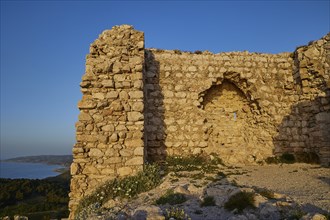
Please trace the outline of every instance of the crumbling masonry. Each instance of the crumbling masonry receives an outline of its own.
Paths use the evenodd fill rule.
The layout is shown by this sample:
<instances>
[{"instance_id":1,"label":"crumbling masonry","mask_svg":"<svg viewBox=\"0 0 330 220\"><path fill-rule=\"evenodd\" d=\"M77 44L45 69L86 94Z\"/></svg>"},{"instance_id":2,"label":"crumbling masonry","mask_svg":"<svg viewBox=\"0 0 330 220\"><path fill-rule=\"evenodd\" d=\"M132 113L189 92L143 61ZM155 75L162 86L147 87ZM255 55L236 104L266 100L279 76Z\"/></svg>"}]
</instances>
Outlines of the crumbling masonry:
<instances>
[{"instance_id":1,"label":"crumbling masonry","mask_svg":"<svg viewBox=\"0 0 330 220\"><path fill-rule=\"evenodd\" d=\"M204 153L217 153L227 164L255 163L268 157L286 152L298 155L304 152L317 154L322 164L330 165L330 34L305 46L297 48L293 53L266 54L243 52L236 52L213 54L207 51L194 53L144 48L144 33L134 30L132 26L124 25L103 32L90 47L90 53L86 59L86 72L80 85L83 96L78 105L80 111L79 120L76 124L77 142L73 149L73 162L71 168L72 177L70 199L70 210L74 210L79 200L108 179L130 175L141 169L146 161L162 160L168 155L184 155Z\"/></svg>"}]
</instances>

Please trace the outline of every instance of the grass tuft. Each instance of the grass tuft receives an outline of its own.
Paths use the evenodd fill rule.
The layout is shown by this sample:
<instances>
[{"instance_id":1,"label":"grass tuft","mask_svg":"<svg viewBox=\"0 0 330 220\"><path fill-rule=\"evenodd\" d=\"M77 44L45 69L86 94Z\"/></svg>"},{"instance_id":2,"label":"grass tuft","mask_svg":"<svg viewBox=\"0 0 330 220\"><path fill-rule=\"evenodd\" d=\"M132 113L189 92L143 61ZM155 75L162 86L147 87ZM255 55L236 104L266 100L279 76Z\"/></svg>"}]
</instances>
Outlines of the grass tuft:
<instances>
[{"instance_id":1,"label":"grass tuft","mask_svg":"<svg viewBox=\"0 0 330 220\"><path fill-rule=\"evenodd\" d=\"M172 190L168 190L165 194L158 199L156 200L156 204L159 205L169 204L171 205L180 204L186 201L187 201L187 199L184 194L178 193L174 193L174 191Z\"/></svg>"},{"instance_id":2,"label":"grass tuft","mask_svg":"<svg viewBox=\"0 0 330 220\"><path fill-rule=\"evenodd\" d=\"M231 197L229 199L224 205L225 209L226 209L230 211L237 209L239 213L240 212L241 212L246 208L250 207L251 208L255 208L254 203L254 194L255 193L242 191L243 192L240 192L235 194Z\"/></svg>"}]
</instances>

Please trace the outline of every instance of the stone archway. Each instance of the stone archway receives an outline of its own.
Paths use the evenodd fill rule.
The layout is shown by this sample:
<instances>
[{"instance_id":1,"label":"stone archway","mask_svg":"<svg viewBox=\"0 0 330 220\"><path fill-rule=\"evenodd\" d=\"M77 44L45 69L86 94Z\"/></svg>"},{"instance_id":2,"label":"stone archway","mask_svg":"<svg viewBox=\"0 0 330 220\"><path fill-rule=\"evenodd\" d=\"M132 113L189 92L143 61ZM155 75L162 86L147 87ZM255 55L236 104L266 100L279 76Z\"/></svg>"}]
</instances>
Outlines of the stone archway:
<instances>
[{"instance_id":1,"label":"stone archway","mask_svg":"<svg viewBox=\"0 0 330 220\"><path fill-rule=\"evenodd\" d=\"M253 114L251 110L251 102L241 89L234 83L229 80L224 79L221 84L211 86L204 94L203 99L202 106L206 114L206 116L209 126L208 135L209 133L208 146L208 152L214 152L220 155L223 160L228 163L244 163L247 161L252 162L254 159L251 150L253 148L254 136L253 124L254 124Z\"/></svg>"}]
</instances>

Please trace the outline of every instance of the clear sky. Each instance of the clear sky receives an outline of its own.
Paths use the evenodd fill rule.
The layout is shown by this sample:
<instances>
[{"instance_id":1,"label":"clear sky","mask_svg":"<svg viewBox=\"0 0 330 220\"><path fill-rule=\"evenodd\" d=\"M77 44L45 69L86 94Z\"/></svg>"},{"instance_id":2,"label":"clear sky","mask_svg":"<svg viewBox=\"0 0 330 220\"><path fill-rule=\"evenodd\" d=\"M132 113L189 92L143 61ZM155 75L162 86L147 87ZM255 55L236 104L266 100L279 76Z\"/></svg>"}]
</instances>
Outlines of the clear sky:
<instances>
[{"instance_id":1,"label":"clear sky","mask_svg":"<svg viewBox=\"0 0 330 220\"><path fill-rule=\"evenodd\" d=\"M78 115L77 103L81 98L79 84L84 71L85 56L89 50L89 46L103 30L119 24L131 24L138 30L145 31L146 48L177 49L189 51L206 50L216 53L226 51L243 51L275 53L293 50L298 46L320 38L329 32L329 0L291 1L280 0L276 1L236 1L231 1L1 1L1 158L26 155L55 154L70 154L75 140L75 125Z\"/></svg>"}]
</instances>

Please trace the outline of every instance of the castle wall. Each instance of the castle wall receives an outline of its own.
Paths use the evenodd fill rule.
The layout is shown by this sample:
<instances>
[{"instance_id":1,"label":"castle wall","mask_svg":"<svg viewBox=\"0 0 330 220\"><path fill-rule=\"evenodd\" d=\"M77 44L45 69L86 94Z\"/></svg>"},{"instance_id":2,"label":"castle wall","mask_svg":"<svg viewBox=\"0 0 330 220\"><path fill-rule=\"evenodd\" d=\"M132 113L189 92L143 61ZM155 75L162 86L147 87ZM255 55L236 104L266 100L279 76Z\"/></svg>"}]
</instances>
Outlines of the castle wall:
<instances>
[{"instance_id":1,"label":"castle wall","mask_svg":"<svg viewBox=\"0 0 330 220\"><path fill-rule=\"evenodd\" d=\"M174 51L147 50L146 57L146 82L145 86L146 100L145 137L147 145L148 159L158 160L170 155L180 155L197 154L202 152L219 154L226 163L243 163L260 161L274 154L274 147L273 138L277 133L277 128L280 124L284 116L290 113L291 104L298 101L299 97L294 88L294 80L292 71L294 64L292 56L288 53L275 55L240 52L213 54L199 54L181 53Z\"/></svg>"},{"instance_id":2,"label":"castle wall","mask_svg":"<svg viewBox=\"0 0 330 220\"><path fill-rule=\"evenodd\" d=\"M71 186L70 201L71 219L80 199L91 192L99 185L110 179L131 175L142 169L145 161L157 161L165 159L167 155L187 155L205 153L209 154L214 153L220 156L226 164L243 164L260 162L270 156L288 152L297 155L311 152L316 154L323 164L330 164L330 52L330 35L297 49L294 53L268 54L236 52L213 54L207 51L194 53L152 49L144 49L144 34L127 25L115 26L112 30L104 31L90 47L90 53L86 59L86 71L80 85L83 96L78 105L80 110L79 119L76 125L76 143L73 149L73 162L71 166Z\"/></svg>"},{"instance_id":3,"label":"castle wall","mask_svg":"<svg viewBox=\"0 0 330 220\"><path fill-rule=\"evenodd\" d=\"M111 178L130 175L135 173L143 168L144 160L144 153L143 132L144 128L143 75L144 51L144 33L134 30L130 25L115 27L111 30L103 32L99 37L90 47L90 53L86 59L86 72L82 78L81 89L83 95L82 99L78 104L80 111L79 120L76 124L76 136L77 142L73 149L73 162L71 166L71 172L72 178L71 183L70 204L69 204L71 211L74 211L80 199L94 190L100 184Z\"/></svg>"}]
</instances>

